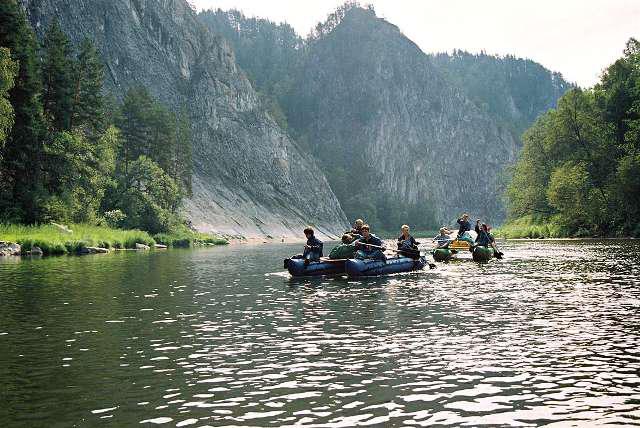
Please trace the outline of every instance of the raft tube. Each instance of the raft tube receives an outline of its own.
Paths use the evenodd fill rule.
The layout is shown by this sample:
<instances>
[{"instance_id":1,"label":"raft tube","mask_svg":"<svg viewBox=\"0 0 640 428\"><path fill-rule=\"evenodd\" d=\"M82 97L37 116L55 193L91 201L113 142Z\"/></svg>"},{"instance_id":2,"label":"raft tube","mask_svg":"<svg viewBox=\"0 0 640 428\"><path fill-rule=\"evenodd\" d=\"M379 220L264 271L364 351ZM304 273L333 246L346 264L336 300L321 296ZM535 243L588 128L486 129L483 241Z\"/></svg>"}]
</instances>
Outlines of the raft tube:
<instances>
[{"instance_id":1,"label":"raft tube","mask_svg":"<svg viewBox=\"0 0 640 428\"><path fill-rule=\"evenodd\" d=\"M370 276L375 276L395 273L415 271L423 269L427 264L426 258L422 257L418 259L414 259L407 257L396 257L389 258L385 261L368 259L363 260L359 259L350 259L346 261L345 266L346 273L349 277Z\"/></svg>"},{"instance_id":2,"label":"raft tube","mask_svg":"<svg viewBox=\"0 0 640 428\"><path fill-rule=\"evenodd\" d=\"M431 253L433 257L433 259L437 262L446 262L450 260L453 254L452 250L451 250L447 248L436 248L438 249L433 249Z\"/></svg>"},{"instance_id":3,"label":"raft tube","mask_svg":"<svg viewBox=\"0 0 640 428\"><path fill-rule=\"evenodd\" d=\"M491 248L480 246L478 246L474 248L473 253L473 260L477 262L486 262L490 260L490 259L494 257L494 250Z\"/></svg>"},{"instance_id":4,"label":"raft tube","mask_svg":"<svg viewBox=\"0 0 640 428\"><path fill-rule=\"evenodd\" d=\"M292 276L311 276L334 275L345 274L345 265L346 259L333 260L327 259L322 259L319 261L311 262L307 265L304 264L304 259L284 259L284 265Z\"/></svg>"}]
</instances>

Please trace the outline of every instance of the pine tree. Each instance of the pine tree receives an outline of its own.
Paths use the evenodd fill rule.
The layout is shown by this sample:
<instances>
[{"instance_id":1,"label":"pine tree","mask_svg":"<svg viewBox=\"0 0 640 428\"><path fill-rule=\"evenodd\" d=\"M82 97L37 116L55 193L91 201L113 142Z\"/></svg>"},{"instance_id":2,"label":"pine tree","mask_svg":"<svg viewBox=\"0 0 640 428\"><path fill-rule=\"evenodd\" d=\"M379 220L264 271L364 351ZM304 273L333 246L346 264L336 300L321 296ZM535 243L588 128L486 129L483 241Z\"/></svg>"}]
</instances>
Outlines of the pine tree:
<instances>
[{"instance_id":1,"label":"pine tree","mask_svg":"<svg viewBox=\"0 0 640 428\"><path fill-rule=\"evenodd\" d=\"M80 47L78 56L73 69L73 83L72 110L70 127L81 126L86 126L94 132L102 130L105 126L105 121L104 114L105 104L102 93L102 89L104 78L104 66L94 45L89 39L84 39Z\"/></svg>"},{"instance_id":2,"label":"pine tree","mask_svg":"<svg viewBox=\"0 0 640 428\"><path fill-rule=\"evenodd\" d=\"M148 154L148 149L151 131L149 122L152 112L154 102L149 93L144 87L130 89L125 96L124 100L117 119L116 124L122 133L122 142L118 156L119 164L118 166L124 176L128 176L129 165L140 156Z\"/></svg>"},{"instance_id":3,"label":"pine tree","mask_svg":"<svg viewBox=\"0 0 640 428\"><path fill-rule=\"evenodd\" d=\"M14 113L13 108L8 98L9 96L8 92L13 88L18 69L18 63L12 60L10 51L6 48L0 48L0 158L1 160L2 149L12 127L14 123Z\"/></svg>"},{"instance_id":4,"label":"pine tree","mask_svg":"<svg viewBox=\"0 0 640 428\"><path fill-rule=\"evenodd\" d=\"M48 29L43 43L43 77L44 83L43 100L45 115L51 128L56 131L70 130L71 122L73 87L73 67L72 52L70 41L60 27L58 22L54 20Z\"/></svg>"},{"instance_id":5,"label":"pine tree","mask_svg":"<svg viewBox=\"0 0 640 428\"><path fill-rule=\"evenodd\" d=\"M175 115L160 103L155 101L148 122L151 132L146 145L146 151L144 154L150 158L175 179L175 175L172 173L173 167L173 153L175 153L176 139L176 119Z\"/></svg>"},{"instance_id":6,"label":"pine tree","mask_svg":"<svg viewBox=\"0 0 640 428\"><path fill-rule=\"evenodd\" d=\"M1 167L4 176L0 183L0 219L11 220L34 222L37 218L39 196L42 192L41 179L41 172L43 145L43 122L41 98L42 85L37 54L38 47L35 36L27 21L25 13L15 0L5 0L0 3L0 46L9 48L14 61L18 62L19 68L14 88L9 92L9 99L14 109L15 119L11 134L6 142Z\"/></svg>"}]
</instances>

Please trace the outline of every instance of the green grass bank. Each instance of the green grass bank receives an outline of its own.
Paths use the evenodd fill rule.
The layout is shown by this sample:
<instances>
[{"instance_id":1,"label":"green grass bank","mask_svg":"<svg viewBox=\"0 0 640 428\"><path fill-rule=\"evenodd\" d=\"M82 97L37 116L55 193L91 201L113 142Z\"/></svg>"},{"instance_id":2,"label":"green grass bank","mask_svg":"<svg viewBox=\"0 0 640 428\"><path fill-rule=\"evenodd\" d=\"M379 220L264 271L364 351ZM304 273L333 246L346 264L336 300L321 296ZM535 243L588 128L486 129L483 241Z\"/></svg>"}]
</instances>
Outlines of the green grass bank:
<instances>
[{"instance_id":1,"label":"green grass bank","mask_svg":"<svg viewBox=\"0 0 640 428\"><path fill-rule=\"evenodd\" d=\"M511 239L520 238L538 239L551 238L640 238L640 224L633 228L631 233L625 233L621 230L612 232L608 234L597 233L598 231L590 230L583 227L570 227L563 223L561 216L557 215L546 218L539 218L531 216L527 216L514 220L510 221L493 230L494 237Z\"/></svg>"},{"instance_id":2,"label":"green grass bank","mask_svg":"<svg viewBox=\"0 0 640 428\"><path fill-rule=\"evenodd\" d=\"M497 238L515 239L516 238L525 238L536 239L569 237L563 227L551 221L545 221L535 220L530 217L525 217L510 221L493 230L493 235Z\"/></svg>"},{"instance_id":3,"label":"green grass bank","mask_svg":"<svg viewBox=\"0 0 640 428\"><path fill-rule=\"evenodd\" d=\"M193 232L187 229L167 234L158 234L153 236L144 231L115 229L104 226L97 226L82 224L67 224L68 231L54 225L26 225L0 224L0 241L14 242L20 244L23 252L29 251L35 246L40 247L45 255L54 255L75 254L88 247L98 247L112 249L134 249L137 243L152 246L157 243L171 247L191 247L201 245L220 245L229 243L226 239L212 235Z\"/></svg>"}]
</instances>

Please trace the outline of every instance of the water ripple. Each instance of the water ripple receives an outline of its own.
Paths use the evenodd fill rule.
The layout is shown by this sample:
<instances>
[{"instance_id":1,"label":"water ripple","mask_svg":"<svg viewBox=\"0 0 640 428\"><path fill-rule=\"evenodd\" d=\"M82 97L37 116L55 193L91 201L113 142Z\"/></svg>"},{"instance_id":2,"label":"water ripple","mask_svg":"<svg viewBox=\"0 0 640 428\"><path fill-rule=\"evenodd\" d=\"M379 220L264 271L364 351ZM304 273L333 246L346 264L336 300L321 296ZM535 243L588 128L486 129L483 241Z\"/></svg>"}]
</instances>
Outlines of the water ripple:
<instances>
[{"instance_id":1,"label":"water ripple","mask_svg":"<svg viewBox=\"0 0 640 428\"><path fill-rule=\"evenodd\" d=\"M339 278L293 279L272 270L295 248L286 246L234 247L219 249L77 258L56 258L0 264L0 368L2 416L9 426L105 424L112 426L154 425L173 426L315 426L319 427L469 425L507 426L640 425L640 281L639 274L640 244L634 241L523 241L504 244L505 259L480 266L471 262L453 262L432 271L353 281Z\"/></svg>"}]
</instances>

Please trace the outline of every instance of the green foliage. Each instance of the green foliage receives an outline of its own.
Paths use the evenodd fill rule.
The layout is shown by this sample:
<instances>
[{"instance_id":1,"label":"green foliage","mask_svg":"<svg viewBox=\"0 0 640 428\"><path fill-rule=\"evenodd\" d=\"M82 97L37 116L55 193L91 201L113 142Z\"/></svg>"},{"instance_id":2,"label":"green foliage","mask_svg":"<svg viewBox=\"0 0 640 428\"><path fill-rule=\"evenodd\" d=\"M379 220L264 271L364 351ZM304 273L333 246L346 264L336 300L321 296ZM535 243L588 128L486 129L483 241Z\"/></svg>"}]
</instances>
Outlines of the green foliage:
<instances>
[{"instance_id":1,"label":"green foliage","mask_svg":"<svg viewBox=\"0 0 640 428\"><path fill-rule=\"evenodd\" d=\"M42 69L43 79L43 104L45 115L51 129L58 131L69 130L71 126L73 83L73 60L71 56L72 50L70 42L55 19L46 32L43 45L43 65Z\"/></svg>"},{"instance_id":2,"label":"green foliage","mask_svg":"<svg viewBox=\"0 0 640 428\"><path fill-rule=\"evenodd\" d=\"M12 60L9 49L5 48L0 48L0 154L2 153L2 149L12 127L14 123L14 113L13 108L8 99L8 92L13 88L18 69L18 63Z\"/></svg>"},{"instance_id":3,"label":"green foliage","mask_svg":"<svg viewBox=\"0 0 640 428\"><path fill-rule=\"evenodd\" d=\"M76 62L73 67L73 86L71 120L71 127L86 126L90 131L97 132L102 130L106 122L105 113L105 102L102 95L102 89L104 78L104 67L98 52L93 44L89 39L85 39L80 46Z\"/></svg>"},{"instance_id":4,"label":"green foliage","mask_svg":"<svg viewBox=\"0 0 640 428\"><path fill-rule=\"evenodd\" d=\"M13 108L15 116L14 124L4 146L0 168L0 218L11 218L29 222L36 221L37 203L43 191L38 172L42 164L42 147L44 127L41 98L42 88L36 39L23 10L16 0L0 1L0 46L8 48L11 52L12 60L18 63L19 67L14 87L9 92L9 100Z\"/></svg>"},{"instance_id":5,"label":"green foliage","mask_svg":"<svg viewBox=\"0 0 640 428\"><path fill-rule=\"evenodd\" d=\"M109 227L116 228L121 227L123 223L127 216L122 211L118 209L108 211L104 212L104 220Z\"/></svg>"},{"instance_id":6,"label":"green foliage","mask_svg":"<svg viewBox=\"0 0 640 428\"><path fill-rule=\"evenodd\" d=\"M144 156L156 163L177 182L184 194L189 194L191 190L192 159L191 124L187 115L183 112L177 115L155 100L145 88L139 87L130 89L126 95L118 116L117 125L122 130L123 142L119 152L120 168L124 176L128 176L128 172L131 163L137 160L140 156Z\"/></svg>"},{"instance_id":7,"label":"green foliage","mask_svg":"<svg viewBox=\"0 0 640 428\"><path fill-rule=\"evenodd\" d=\"M183 248L195 246L210 245L223 245L228 244L227 240L217 235L195 232L183 225L182 224L170 233L162 233L154 235L154 238L157 243L176 248Z\"/></svg>"},{"instance_id":8,"label":"green foliage","mask_svg":"<svg viewBox=\"0 0 640 428\"><path fill-rule=\"evenodd\" d=\"M53 140L44 148L48 161L49 181L48 186L51 190L52 196L45 206L44 213L41 218L46 221L53 220L65 222L79 222L92 223L96 221L96 216L108 187L112 185L115 166L115 154L118 143L118 130L110 126L98 140L92 143L89 139L80 133L64 131L55 135Z\"/></svg>"},{"instance_id":9,"label":"green foliage","mask_svg":"<svg viewBox=\"0 0 640 428\"><path fill-rule=\"evenodd\" d=\"M131 228L138 227L151 233L168 232L179 224L180 220L176 213L180 205L181 197L180 190L172 178L167 175L160 166L145 156L140 156L137 160L131 163L126 175L120 178L118 188L120 195L116 201L117 205L127 216L123 221L125 227Z\"/></svg>"},{"instance_id":10,"label":"green foliage","mask_svg":"<svg viewBox=\"0 0 640 428\"><path fill-rule=\"evenodd\" d=\"M146 90L141 88L130 90L121 109L102 95L104 68L98 52L90 40L86 39L80 45L76 57L69 40L56 20L46 30L39 59L36 40L22 9L15 0L0 3L0 45L9 47L0 49L0 144L7 140L0 157L0 220L29 223L56 221L96 224L105 222L113 226L145 229L154 233L171 230L181 224L179 213L181 198L191 193L192 155L191 122L184 111L176 114L152 98ZM67 247L74 249L75 244L58 244L50 252L60 252ZM115 127L114 122L122 127L122 132ZM15 110L15 122L10 110ZM125 245L121 240L113 245Z\"/></svg>"},{"instance_id":11,"label":"green foliage","mask_svg":"<svg viewBox=\"0 0 640 428\"><path fill-rule=\"evenodd\" d=\"M575 89L568 92L559 100L557 108L542 116L524 135L524 147L518 162L512 172L512 180L507 191L509 203L510 225L515 225L514 219L522 216L541 215L543 224L552 218L563 234L579 236L610 235L630 235L637 229L640 212L640 166L637 127L639 118L640 94L640 45L633 38L627 45L624 56L608 68L603 75L602 82L590 90Z\"/></svg>"},{"instance_id":12,"label":"green foliage","mask_svg":"<svg viewBox=\"0 0 640 428\"><path fill-rule=\"evenodd\" d=\"M525 216L515 220L513 220L501 226L493 231L494 236L505 238L528 238L532 239L545 238L559 238L567 235L567 231L561 225L557 223L557 217L553 218L543 219L539 217L531 216Z\"/></svg>"},{"instance_id":13,"label":"green foliage","mask_svg":"<svg viewBox=\"0 0 640 428\"><path fill-rule=\"evenodd\" d=\"M505 126L519 135L542 113L554 107L559 97L572 87L557 73L553 73L534 61L508 55L503 57L484 53L475 54L455 49L453 54L442 53L431 56L432 60L449 80L464 90L468 97L480 108L484 110Z\"/></svg>"},{"instance_id":14,"label":"green foliage","mask_svg":"<svg viewBox=\"0 0 640 428\"><path fill-rule=\"evenodd\" d=\"M94 246L106 248L135 248L136 243L153 246L156 242L148 233L137 230L122 230L83 224L68 224L71 233L67 233L52 225L36 225L32 226L0 224L0 239L7 241L19 243L24 251L29 251L34 246L40 247L46 255L57 255L71 253L76 253L83 248Z\"/></svg>"}]
</instances>

